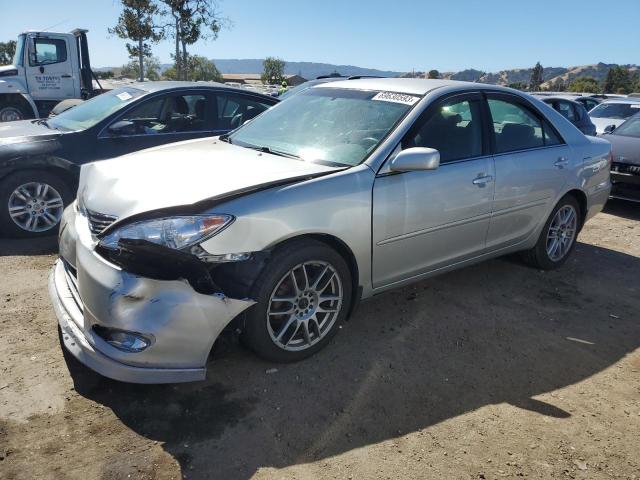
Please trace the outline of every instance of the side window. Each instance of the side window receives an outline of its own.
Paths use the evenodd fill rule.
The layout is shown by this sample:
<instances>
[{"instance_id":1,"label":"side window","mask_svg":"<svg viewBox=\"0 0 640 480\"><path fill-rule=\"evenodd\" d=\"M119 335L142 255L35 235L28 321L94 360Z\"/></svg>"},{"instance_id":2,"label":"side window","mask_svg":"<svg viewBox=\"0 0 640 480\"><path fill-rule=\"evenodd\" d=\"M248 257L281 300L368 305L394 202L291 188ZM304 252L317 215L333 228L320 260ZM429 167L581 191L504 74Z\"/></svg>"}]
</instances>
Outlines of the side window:
<instances>
[{"instance_id":1,"label":"side window","mask_svg":"<svg viewBox=\"0 0 640 480\"><path fill-rule=\"evenodd\" d=\"M461 100L453 98L438 105L435 110L430 110L424 119L420 118L402 142L402 148L419 147L427 147L437 149L440 153L441 163L468 158L482 156L482 122L480 100L470 99Z\"/></svg>"},{"instance_id":2,"label":"side window","mask_svg":"<svg viewBox=\"0 0 640 480\"><path fill-rule=\"evenodd\" d=\"M495 137L496 153L502 153L533 148L541 147L545 145L543 130L541 121L531 112L523 106L508 101L495 99L488 99L488 104L492 119Z\"/></svg>"},{"instance_id":3,"label":"side window","mask_svg":"<svg viewBox=\"0 0 640 480\"><path fill-rule=\"evenodd\" d=\"M557 101L556 104L556 110L562 115L566 118L572 123L576 121L576 116L574 110L573 105L567 102Z\"/></svg>"},{"instance_id":4,"label":"side window","mask_svg":"<svg viewBox=\"0 0 640 480\"><path fill-rule=\"evenodd\" d=\"M34 66L50 64L63 62L67 60L67 49L65 40L60 39L34 38L35 52L35 63L33 58L30 58L30 66Z\"/></svg>"},{"instance_id":5,"label":"side window","mask_svg":"<svg viewBox=\"0 0 640 480\"><path fill-rule=\"evenodd\" d=\"M240 126L247 121L250 120L269 108L271 105L259 102L250 97L234 94L217 93L216 96L216 106L214 118L214 130L232 130Z\"/></svg>"},{"instance_id":6,"label":"side window","mask_svg":"<svg viewBox=\"0 0 640 480\"><path fill-rule=\"evenodd\" d=\"M126 120L135 124L135 130L137 134L153 134L187 132L204 130L205 126L206 98L204 94L192 94L190 95L179 95L168 97L163 97L144 102L123 115L119 120Z\"/></svg>"}]
</instances>

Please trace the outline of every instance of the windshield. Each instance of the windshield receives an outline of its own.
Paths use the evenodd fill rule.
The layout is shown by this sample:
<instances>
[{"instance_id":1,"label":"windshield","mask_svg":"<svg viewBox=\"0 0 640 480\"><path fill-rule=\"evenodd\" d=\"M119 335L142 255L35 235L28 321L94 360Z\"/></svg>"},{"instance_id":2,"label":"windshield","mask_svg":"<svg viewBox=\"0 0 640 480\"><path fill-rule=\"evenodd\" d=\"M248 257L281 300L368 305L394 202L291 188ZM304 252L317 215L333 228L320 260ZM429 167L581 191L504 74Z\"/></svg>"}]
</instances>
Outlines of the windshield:
<instances>
[{"instance_id":1,"label":"windshield","mask_svg":"<svg viewBox=\"0 0 640 480\"><path fill-rule=\"evenodd\" d=\"M589 112L590 117L598 118L625 119L639 112L640 112L640 104L612 103L602 103Z\"/></svg>"},{"instance_id":2,"label":"windshield","mask_svg":"<svg viewBox=\"0 0 640 480\"><path fill-rule=\"evenodd\" d=\"M22 34L18 36L17 44L14 55L11 63L15 66L23 66L23 59L24 55L23 55L25 40L26 36Z\"/></svg>"},{"instance_id":3,"label":"windshield","mask_svg":"<svg viewBox=\"0 0 640 480\"><path fill-rule=\"evenodd\" d=\"M419 101L421 97L397 93L330 88L310 88L282 102L245 125L230 136L231 142L243 146L298 157L302 160L341 166L353 166L362 162L379 144L405 114Z\"/></svg>"},{"instance_id":4,"label":"windshield","mask_svg":"<svg viewBox=\"0 0 640 480\"><path fill-rule=\"evenodd\" d=\"M612 132L613 134L618 135L629 136L633 137L640 138L640 115L635 115L634 117L629 119Z\"/></svg>"},{"instance_id":5,"label":"windshield","mask_svg":"<svg viewBox=\"0 0 640 480\"><path fill-rule=\"evenodd\" d=\"M105 118L129 104L135 99L145 94L145 92L138 89L128 87L126 88L121 88L99 95L68 110L48 120L47 123L51 128L65 130L83 130L92 127Z\"/></svg>"}]
</instances>

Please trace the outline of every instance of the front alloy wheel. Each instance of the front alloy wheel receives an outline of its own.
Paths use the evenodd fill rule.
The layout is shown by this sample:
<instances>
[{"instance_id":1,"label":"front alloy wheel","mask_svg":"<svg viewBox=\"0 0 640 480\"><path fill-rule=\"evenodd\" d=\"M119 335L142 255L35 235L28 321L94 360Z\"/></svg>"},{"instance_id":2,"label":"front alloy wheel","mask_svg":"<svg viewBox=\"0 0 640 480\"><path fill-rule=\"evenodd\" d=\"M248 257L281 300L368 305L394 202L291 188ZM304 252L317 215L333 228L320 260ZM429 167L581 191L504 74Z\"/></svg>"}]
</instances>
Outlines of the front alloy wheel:
<instances>
[{"instance_id":1,"label":"front alloy wheel","mask_svg":"<svg viewBox=\"0 0 640 480\"><path fill-rule=\"evenodd\" d=\"M41 170L27 170L14 173L0 180L0 235L24 238L49 235L55 233L63 214L64 208L72 199L71 190L66 182L59 176L50 172Z\"/></svg>"},{"instance_id":2,"label":"front alloy wheel","mask_svg":"<svg viewBox=\"0 0 640 480\"><path fill-rule=\"evenodd\" d=\"M59 192L52 186L43 182L29 182L18 186L10 195L8 202L8 209L10 217L17 226L27 232L36 233L47 231L57 226L62 216L64 208L63 198Z\"/></svg>"},{"instance_id":3,"label":"front alloy wheel","mask_svg":"<svg viewBox=\"0 0 640 480\"><path fill-rule=\"evenodd\" d=\"M251 294L256 303L246 314L242 340L253 350L266 359L279 362L292 362L311 356L328 343L348 314L351 305L352 285L351 272L344 258L327 244L311 239L293 241L275 250L268 263L255 281Z\"/></svg>"},{"instance_id":4,"label":"front alloy wheel","mask_svg":"<svg viewBox=\"0 0 640 480\"><path fill-rule=\"evenodd\" d=\"M326 262L318 261L310 261L295 266L281 278L272 293L266 319L269 333L274 344L286 351L298 351L306 349L318 343L330 331L338 316L342 303L343 288L335 268Z\"/></svg>"}]
</instances>

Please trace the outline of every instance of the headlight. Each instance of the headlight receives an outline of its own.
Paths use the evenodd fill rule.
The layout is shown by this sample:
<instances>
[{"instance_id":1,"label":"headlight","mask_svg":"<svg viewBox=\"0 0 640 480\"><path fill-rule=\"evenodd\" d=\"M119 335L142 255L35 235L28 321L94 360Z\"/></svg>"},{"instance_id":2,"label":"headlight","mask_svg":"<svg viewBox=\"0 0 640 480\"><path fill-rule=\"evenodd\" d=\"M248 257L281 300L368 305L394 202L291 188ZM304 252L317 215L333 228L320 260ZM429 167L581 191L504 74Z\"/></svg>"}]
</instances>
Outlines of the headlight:
<instances>
[{"instance_id":1,"label":"headlight","mask_svg":"<svg viewBox=\"0 0 640 480\"><path fill-rule=\"evenodd\" d=\"M170 248L180 250L198 243L221 231L233 221L234 217L227 215L194 215L192 216L181 216L153 219L131 223L115 229L100 240L100 245L106 248L113 249L118 248L119 239L144 240Z\"/></svg>"}]
</instances>

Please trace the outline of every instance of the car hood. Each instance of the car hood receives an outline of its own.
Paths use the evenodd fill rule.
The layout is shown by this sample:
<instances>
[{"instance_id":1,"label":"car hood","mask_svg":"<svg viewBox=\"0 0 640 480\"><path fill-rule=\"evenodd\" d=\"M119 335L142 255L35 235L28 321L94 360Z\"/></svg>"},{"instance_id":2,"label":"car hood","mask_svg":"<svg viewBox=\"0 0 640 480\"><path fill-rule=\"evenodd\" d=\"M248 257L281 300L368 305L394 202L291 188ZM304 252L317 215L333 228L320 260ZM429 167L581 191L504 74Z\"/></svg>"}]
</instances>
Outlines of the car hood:
<instances>
[{"instance_id":1,"label":"car hood","mask_svg":"<svg viewBox=\"0 0 640 480\"><path fill-rule=\"evenodd\" d=\"M590 117L592 122L596 127L596 134L600 134L604 133L604 129L609 125L614 125L617 127L621 125L625 120L621 119L603 118L598 118Z\"/></svg>"},{"instance_id":2,"label":"car hood","mask_svg":"<svg viewBox=\"0 0 640 480\"><path fill-rule=\"evenodd\" d=\"M0 123L0 146L5 145L35 141L47 140L56 138L63 134L62 132L51 129L36 121L32 120L25 120L12 122Z\"/></svg>"},{"instance_id":3,"label":"car hood","mask_svg":"<svg viewBox=\"0 0 640 480\"><path fill-rule=\"evenodd\" d=\"M78 196L84 208L121 219L140 213L164 208L188 205L213 198L222 199L227 195L264 188L290 180L332 172L340 169L269 154L233 145L220 141L216 137L186 141L141 151L114 159L87 164L82 167Z\"/></svg>"},{"instance_id":4,"label":"car hood","mask_svg":"<svg viewBox=\"0 0 640 480\"><path fill-rule=\"evenodd\" d=\"M605 135L604 138L612 144L613 160L615 162L638 165L640 165L640 138L613 134L611 135Z\"/></svg>"}]
</instances>

